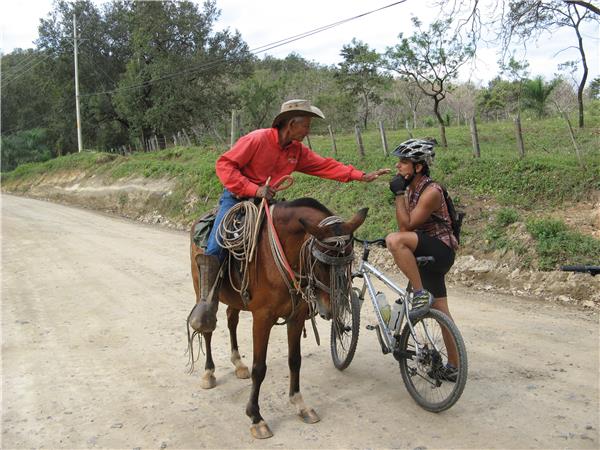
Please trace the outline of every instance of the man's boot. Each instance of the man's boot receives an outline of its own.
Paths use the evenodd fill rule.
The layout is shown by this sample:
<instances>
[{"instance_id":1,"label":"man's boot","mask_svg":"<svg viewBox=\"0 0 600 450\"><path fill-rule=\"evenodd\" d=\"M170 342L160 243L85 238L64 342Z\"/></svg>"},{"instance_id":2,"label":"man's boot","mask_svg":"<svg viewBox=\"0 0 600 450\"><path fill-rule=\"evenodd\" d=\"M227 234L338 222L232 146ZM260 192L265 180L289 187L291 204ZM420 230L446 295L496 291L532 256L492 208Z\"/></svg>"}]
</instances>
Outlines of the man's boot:
<instances>
[{"instance_id":1,"label":"man's boot","mask_svg":"<svg viewBox=\"0 0 600 450\"><path fill-rule=\"evenodd\" d=\"M220 262L218 256L206 255L197 255L196 260L199 271L199 294L200 298L192 310L188 319L189 324L193 329L202 333L208 333L213 332L216 327L217 318L216 316L218 308L218 300L216 297L216 289L213 289L220 267Z\"/></svg>"}]
</instances>

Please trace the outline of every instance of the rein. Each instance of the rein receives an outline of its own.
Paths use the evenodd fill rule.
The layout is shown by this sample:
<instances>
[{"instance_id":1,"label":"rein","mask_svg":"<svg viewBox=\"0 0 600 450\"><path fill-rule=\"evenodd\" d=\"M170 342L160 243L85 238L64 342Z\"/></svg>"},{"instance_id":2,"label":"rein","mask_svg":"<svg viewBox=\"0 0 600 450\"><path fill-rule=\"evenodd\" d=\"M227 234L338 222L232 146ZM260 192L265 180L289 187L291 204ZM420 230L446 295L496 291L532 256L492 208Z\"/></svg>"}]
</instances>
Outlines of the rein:
<instances>
[{"instance_id":1,"label":"rein","mask_svg":"<svg viewBox=\"0 0 600 450\"><path fill-rule=\"evenodd\" d=\"M318 343L319 339L314 318L317 312L315 290L320 289L331 296L338 296L344 280L349 280L350 266L354 258L353 250L347 255L343 255L353 243L351 235L334 236L320 240L312 236L303 243L300 252L300 269L298 274L293 270L286 258L273 222L273 206L265 209L267 219L270 245L276 265L290 293L292 300L292 312L281 324L286 324L296 311L298 297L302 297L309 305L309 313ZM315 267L318 262L331 266L329 287L321 282L315 274ZM343 219L336 216L331 216L322 220L317 226L324 227L337 223L342 223ZM334 252L336 255L331 255L326 252Z\"/></svg>"}]
</instances>

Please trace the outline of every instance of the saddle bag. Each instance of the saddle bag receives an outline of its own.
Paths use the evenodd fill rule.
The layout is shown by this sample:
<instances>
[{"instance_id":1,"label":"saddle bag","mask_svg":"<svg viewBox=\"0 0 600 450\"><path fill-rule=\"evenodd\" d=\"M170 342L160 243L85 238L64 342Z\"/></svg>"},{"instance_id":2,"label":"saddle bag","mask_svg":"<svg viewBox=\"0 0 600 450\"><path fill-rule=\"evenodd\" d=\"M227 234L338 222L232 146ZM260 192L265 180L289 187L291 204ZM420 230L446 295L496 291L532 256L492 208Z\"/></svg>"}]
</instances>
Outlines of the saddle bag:
<instances>
[{"instance_id":1,"label":"saddle bag","mask_svg":"<svg viewBox=\"0 0 600 450\"><path fill-rule=\"evenodd\" d=\"M209 236L214 225L216 217L216 211L211 211L206 214L199 219L194 228L193 240L195 245L205 250L207 246L208 242Z\"/></svg>"}]
</instances>

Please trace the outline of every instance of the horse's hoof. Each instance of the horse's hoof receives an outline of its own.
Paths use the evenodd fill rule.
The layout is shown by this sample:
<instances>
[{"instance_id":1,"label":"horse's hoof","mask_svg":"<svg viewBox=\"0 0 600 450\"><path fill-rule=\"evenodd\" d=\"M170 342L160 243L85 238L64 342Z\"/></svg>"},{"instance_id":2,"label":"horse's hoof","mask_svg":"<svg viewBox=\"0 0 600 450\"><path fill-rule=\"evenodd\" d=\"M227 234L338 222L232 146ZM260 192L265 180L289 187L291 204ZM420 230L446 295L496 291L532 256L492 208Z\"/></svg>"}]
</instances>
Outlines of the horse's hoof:
<instances>
[{"instance_id":1,"label":"horse's hoof","mask_svg":"<svg viewBox=\"0 0 600 450\"><path fill-rule=\"evenodd\" d=\"M246 379L250 378L250 373L248 368L244 366L245 367L240 367L236 368L235 373L236 377L239 379Z\"/></svg>"},{"instance_id":2,"label":"horse's hoof","mask_svg":"<svg viewBox=\"0 0 600 450\"><path fill-rule=\"evenodd\" d=\"M258 423L251 425L250 429L252 436L256 439L265 439L269 438L273 436L273 434L270 429L266 422L263 420Z\"/></svg>"},{"instance_id":3,"label":"horse's hoof","mask_svg":"<svg viewBox=\"0 0 600 450\"><path fill-rule=\"evenodd\" d=\"M216 379L214 375L210 374L211 375L205 375L201 378L200 383L201 388L206 389L211 389L215 387L216 385Z\"/></svg>"},{"instance_id":4,"label":"horse's hoof","mask_svg":"<svg viewBox=\"0 0 600 450\"><path fill-rule=\"evenodd\" d=\"M308 424L311 424L316 423L320 421L320 418L316 412L312 408L308 408L301 411L300 411L299 415L304 422Z\"/></svg>"}]
</instances>

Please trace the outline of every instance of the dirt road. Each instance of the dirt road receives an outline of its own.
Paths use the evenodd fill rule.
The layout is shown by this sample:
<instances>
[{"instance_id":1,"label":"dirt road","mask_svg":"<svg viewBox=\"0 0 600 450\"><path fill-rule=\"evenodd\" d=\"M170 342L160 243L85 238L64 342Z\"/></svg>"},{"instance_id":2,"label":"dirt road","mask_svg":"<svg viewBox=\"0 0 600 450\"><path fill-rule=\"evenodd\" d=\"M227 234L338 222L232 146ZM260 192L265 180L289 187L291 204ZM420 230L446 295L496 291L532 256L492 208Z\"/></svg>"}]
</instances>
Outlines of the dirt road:
<instances>
[{"instance_id":1,"label":"dirt road","mask_svg":"<svg viewBox=\"0 0 600 450\"><path fill-rule=\"evenodd\" d=\"M2 195L2 448L399 448L599 448L599 327L597 315L581 310L514 297L475 293L456 288L450 291L452 309L467 344L470 361L469 380L462 398L451 410L437 415L421 410L407 394L392 356L382 356L374 334L362 328L356 356L349 369L339 373L331 364L327 322L319 321L322 343L318 348L310 331L303 343L302 389L305 401L320 414L322 421L312 426L300 422L288 400L287 350L283 326L275 329L271 337L267 376L261 392L261 410L276 436L259 442L252 440L244 411L250 390L250 380L236 380L230 363L223 307L219 312L219 324L214 339L217 388L206 391L199 388L199 374L186 375L184 320L194 301L189 271L187 235L55 204ZM251 365L250 316L243 312L239 328L241 356Z\"/></svg>"}]
</instances>

